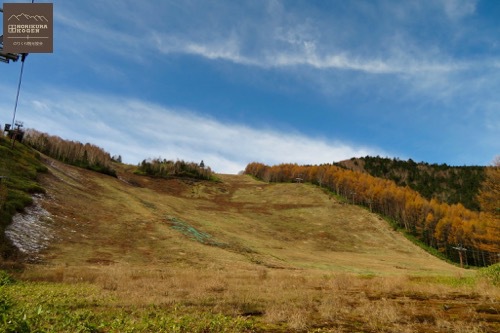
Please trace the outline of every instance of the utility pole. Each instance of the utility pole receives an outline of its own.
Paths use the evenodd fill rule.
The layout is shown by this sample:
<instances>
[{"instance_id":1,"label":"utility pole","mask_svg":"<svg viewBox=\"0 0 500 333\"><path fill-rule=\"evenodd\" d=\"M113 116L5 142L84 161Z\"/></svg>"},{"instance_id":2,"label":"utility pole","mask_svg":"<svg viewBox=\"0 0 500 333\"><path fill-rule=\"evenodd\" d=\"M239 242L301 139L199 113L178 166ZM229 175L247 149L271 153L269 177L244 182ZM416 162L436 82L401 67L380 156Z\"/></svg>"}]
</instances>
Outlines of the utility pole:
<instances>
[{"instance_id":1,"label":"utility pole","mask_svg":"<svg viewBox=\"0 0 500 333\"><path fill-rule=\"evenodd\" d=\"M458 246L452 248L458 251L459 255L461 268L464 268L463 261L463 256L467 249L465 248L460 244L458 244Z\"/></svg>"},{"instance_id":2,"label":"utility pole","mask_svg":"<svg viewBox=\"0 0 500 333\"><path fill-rule=\"evenodd\" d=\"M12 142L11 149L13 149L15 144L16 138L17 138L19 134L23 134L21 130L21 129L23 126L23 122L19 121L16 121L15 123L15 127L12 134ZM22 138L19 140L22 141Z\"/></svg>"},{"instance_id":3,"label":"utility pole","mask_svg":"<svg viewBox=\"0 0 500 333\"><path fill-rule=\"evenodd\" d=\"M24 63L28 53L23 53L19 54L9 53L4 52L3 47L3 34L0 37L0 61L4 62L9 63L9 61L17 61L20 57L22 62L21 67L16 96L14 108L12 121L10 125L13 129L12 142L11 149L14 148L16 136L18 135L21 130L19 129L23 126L23 122L16 122L15 118L16 118L17 109L20 91L22 79L24 68ZM3 13L3 9L0 7L0 12ZM17 128L14 127L17 126Z\"/></svg>"},{"instance_id":4,"label":"utility pole","mask_svg":"<svg viewBox=\"0 0 500 333\"><path fill-rule=\"evenodd\" d=\"M20 91L23 73L24 67L24 63L26 58L28 54L27 53L23 53L22 55L21 53L21 62L22 60L21 68L18 85L14 109L12 122L12 126L14 126L14 124L18 125L17 124L15 121L16 114Z\"/></svg>"},{"instance_id":5,"label":"utility pole","mask_svg":"<svg viewBox=\"0 0 500 333\"><path fill-rule=\"evenodd\" d=\"M302 174L299 174L295 179L296 183L302 183L303 181Z\"/></svg>"}]
</instances>

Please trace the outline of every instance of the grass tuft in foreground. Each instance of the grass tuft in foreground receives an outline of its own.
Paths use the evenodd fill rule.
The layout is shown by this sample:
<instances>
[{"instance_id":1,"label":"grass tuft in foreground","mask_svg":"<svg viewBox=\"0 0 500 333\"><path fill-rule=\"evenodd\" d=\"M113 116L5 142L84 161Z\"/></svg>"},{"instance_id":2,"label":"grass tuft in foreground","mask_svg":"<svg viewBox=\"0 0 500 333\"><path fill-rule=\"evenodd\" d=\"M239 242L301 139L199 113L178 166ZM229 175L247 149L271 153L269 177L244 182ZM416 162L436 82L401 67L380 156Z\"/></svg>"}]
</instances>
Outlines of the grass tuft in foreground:
<instances>
[{"instance_id":1,"label":"grass tuft in foreground","mask_svg":"<svg viewBox=\"0 0 500 333\"><path fill-rule=\"evenodd\" d=\"M162 304L134 306L122 304L110 294L102 293L98 286L86 283L67 284L67 283L27 282L10 283L0 287L0 332L157 332L249 332L253 326L253 321L243 317L233 317L218 313L204 312L191 312L181 305Z\"/></svg>"},{"instance_id":2,"label":"grass tuft in foreground","mask_svg":"<svg viewBox=\"0 0 500 333\"><path fill-rule=\"evenodd\" d=\"M85 273L66 268L60 276L60 282L43 282L43 275L34 276L39 282L10 282L0 287L0 331L7 332L319 332L497 332L500 313L499 298L500 290L480 277L474 278L457 276L441 279L436 277L378 276L368 277L348 274L304 275L299 272L269 270L256 272L242 271L172 270L160 271L156 270L130 271L125 268L104 267L94 271L93 283L69 281L84 281L77 277ZM117 282L109 289L109 279Z\"/></svg>"},{"instance_id":3,"label":"grass tuft in foreground","mask_svg":"<svg viewBox=\"0 0 500 333\"><path fill-rule=\"evenodd\" d=\"M500 263L486 267L479 270L479 277L480 277L486 280L493 285L500 287Z\"/></svg>"}]
</instances>

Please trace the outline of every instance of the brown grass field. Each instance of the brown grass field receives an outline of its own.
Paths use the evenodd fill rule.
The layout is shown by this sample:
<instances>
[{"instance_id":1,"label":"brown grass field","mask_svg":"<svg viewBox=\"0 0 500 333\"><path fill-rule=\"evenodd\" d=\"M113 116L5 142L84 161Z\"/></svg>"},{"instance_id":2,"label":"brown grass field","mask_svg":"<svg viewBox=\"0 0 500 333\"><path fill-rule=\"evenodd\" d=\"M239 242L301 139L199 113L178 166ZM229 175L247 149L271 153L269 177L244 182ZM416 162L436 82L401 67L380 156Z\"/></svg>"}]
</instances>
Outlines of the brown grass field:
<instances>
[{"instance_id":1,"label":"brown grass field","mask_svg":"<svg viewBox=\"0 0 500 333\"><path fill-rule=\"evenodd\" d=\"M86 286L85 295L97 300L84 306L95 314L127 313L132 317L164 313L188 315L219 314L251 323L246 328L226 326L198 331L316 332L500 332L500 288L474 278L476 272L451 265L426 253L391 228L386 221L365 209L347 204L317 187L306 184L269 184L255 180L248 176L218 175L220 182L155 179L134 175L132 166L119 166L118 179L80 169L47 159L48 173L42 176L42 184L48 191L41 204L51 215L49 226L54 234L49 248L31 256L32 262L16 277L21 280L68 286ZM122 331L107 325L101 332ZM138 327L137 331L156 331Z\"/></svg>"}]
</instances>

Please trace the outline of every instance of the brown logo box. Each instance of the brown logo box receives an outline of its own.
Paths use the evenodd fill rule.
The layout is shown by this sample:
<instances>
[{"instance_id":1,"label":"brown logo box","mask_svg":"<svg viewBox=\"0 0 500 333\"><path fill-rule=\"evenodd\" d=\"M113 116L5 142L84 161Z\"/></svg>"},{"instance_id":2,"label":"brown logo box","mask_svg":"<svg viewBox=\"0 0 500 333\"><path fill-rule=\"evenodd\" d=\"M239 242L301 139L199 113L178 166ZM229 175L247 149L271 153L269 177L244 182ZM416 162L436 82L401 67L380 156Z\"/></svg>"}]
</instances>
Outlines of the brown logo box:
<instances>
[{"instance_id":1,"label":"brown logo box","mask_svg":"<svg viewBox=\"0 0 500 333\"><path fill-rule=\"evenodd\" d=\"M4 35L3 40L3 46L4 52L15 53L53 53L53 3L4 3L3 10L3 31Z\"/></svg>"}]
</instances>

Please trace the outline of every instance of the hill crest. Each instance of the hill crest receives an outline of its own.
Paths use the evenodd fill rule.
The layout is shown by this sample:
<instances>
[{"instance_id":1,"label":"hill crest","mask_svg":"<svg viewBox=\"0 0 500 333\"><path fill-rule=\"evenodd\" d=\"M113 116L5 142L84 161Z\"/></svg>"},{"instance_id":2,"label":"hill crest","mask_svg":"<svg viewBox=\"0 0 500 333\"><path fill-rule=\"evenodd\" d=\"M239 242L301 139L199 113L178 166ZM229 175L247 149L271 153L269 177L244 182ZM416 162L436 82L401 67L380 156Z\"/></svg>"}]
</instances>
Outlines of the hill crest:
<instances>
[{"instance_id":1,"label":"hill crest","mask_svg":"<svg viewBox=\"0 0 500 333\"><path fill-rule=\"evenodd\" d=\"M42 261L54 264L85 265L139 264L146 262L150 264L191 265L202 267L208 265L232 265L290 269L311 269L378 274L393 274L402 270L410 274L418 274L422 269L439 274L455 272L456 268L428 254L391 229L387 222L362 208L347 204L314 186L305 184L270 184L255 180L249 176L219 175L221 182L150 178L134 174L132 166L116 164L117 178L72 166L44 157L48 173L42 174L40 180L47 193L40 203L51 215L46 225L54 231L54 241L39 255ZM204 235L209 241L199 241L194 234Z\"/></svg>"}]
</instances>

